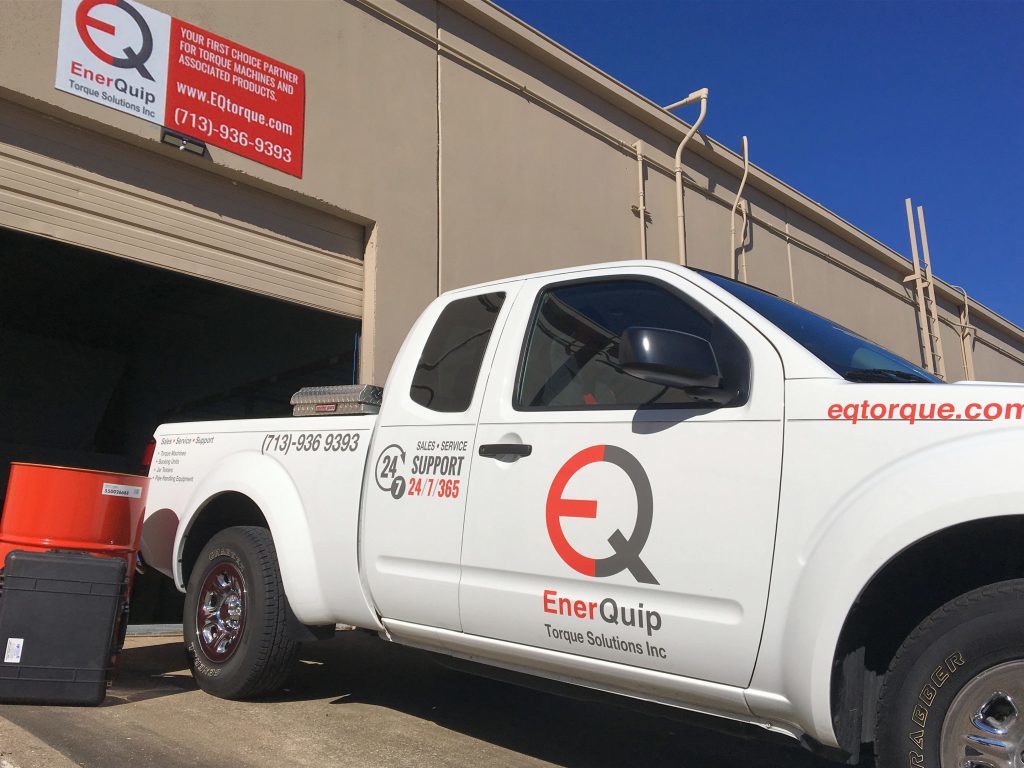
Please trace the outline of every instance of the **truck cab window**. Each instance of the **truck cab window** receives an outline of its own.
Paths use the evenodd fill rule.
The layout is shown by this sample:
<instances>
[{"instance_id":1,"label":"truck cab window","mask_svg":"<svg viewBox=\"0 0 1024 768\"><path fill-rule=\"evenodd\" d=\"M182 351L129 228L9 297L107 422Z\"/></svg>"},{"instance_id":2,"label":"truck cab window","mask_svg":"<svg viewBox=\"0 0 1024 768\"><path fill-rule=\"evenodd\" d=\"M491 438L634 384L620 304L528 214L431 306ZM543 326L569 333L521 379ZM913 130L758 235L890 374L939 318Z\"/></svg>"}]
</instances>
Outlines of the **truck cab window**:
<instances>
[{"instance_id":1,"label":"truck cab window","mask_svg":"<svg viewBox=\"0 0 1024 768\"><path fill-rule=\"evenodd\" d=\"M456 300L447 305L440 314L426 342L414 374L410 390L410 399L426 408L440 412L462 412L468 409L471 403L490 336L505 298L505 293L489 293Z\"/></svg>"},{"instance_id":2,"label":"truck cab window","mask_svg":"<svg viewBox=\"0 0 1024 768\"><path fill-rule=\"evenodd\" d=\"M671 290L649 281L627 279L573 283L549 288L539 298L530 327L517 390L516 407L522 409L577 409L600 408L634 409L646 406L685 407L707 406L707 401L686 391L644 381L624 372L618 364L619 337L625 329L636 326L660 328L688 333L710 341L718 357L725 386L741 394L729 405L737 405L745 401L749 371L748 353L738 338L710 313Z\"/></svg>"}]
</instances>

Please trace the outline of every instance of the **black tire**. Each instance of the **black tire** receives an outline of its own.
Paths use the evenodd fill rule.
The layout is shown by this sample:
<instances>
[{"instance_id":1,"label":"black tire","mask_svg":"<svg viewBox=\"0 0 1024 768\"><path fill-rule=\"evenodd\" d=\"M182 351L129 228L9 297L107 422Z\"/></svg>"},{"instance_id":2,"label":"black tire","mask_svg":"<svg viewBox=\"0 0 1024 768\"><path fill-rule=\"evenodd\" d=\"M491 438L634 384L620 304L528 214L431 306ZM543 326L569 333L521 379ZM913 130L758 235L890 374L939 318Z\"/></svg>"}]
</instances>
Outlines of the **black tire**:
<instances>
[{"instance_id":1,"label":"black tire","mask_svg":"<svg viewBox=\"0 0 1024 768\"><path fill-rule=\"evenodd\" d=\"M1002 688L1024 689L1024 578L979 588L951 601L923 621L905 641L891 663L880 692L875 747L878 768L959 768L977 756L979 765L1001 765L998 760L991 763L971 751L955 761L942 759L943 750L973 750L978 738L990 735L963 725L965 712L986 711L1002 727L1014 719L1013 734L1020 734L1024 723L1024 701L1019 701L1019 714L993 696L1002 696ZM1024 765L1024 746L1019 735L999 737L1014 754L1008 765ZM944 724L947 738L943 743Z\"/></svg>"},{"instance_id":2,"label":"black tire","mask_svg":"<svg viewBox=\"0 0 1024 768\"><path fill-rule=\"evenodd\" d=\"M219 532L203 548L190 576L185 599L183 625L186 653L193 676L204 691L225 699L243 699L270 693L283 687L294 667L300 645L294 638L290 628L295 621L283 590L275 547L269 530L253 526L235 526Z\"/></svg>"}]
</instances>

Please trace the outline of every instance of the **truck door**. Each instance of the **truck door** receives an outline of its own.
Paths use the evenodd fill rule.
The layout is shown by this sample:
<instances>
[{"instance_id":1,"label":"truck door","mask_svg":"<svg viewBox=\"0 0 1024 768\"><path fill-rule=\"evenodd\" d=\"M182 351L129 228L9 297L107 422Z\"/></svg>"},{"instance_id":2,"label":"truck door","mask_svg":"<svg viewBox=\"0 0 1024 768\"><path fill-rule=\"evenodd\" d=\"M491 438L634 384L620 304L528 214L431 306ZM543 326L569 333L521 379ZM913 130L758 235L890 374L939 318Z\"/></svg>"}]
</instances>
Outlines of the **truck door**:
<instances>
[{"instance_id":1,"label":"truck door","mask_svg":"<svg viewBox=\"0 0 1024 768\"><path fill-rule=\"evenodd\" d=\"M457 293L450 301L434 303L409 334L386 385L380 417L369 459L369 472L364 487L364 510L361 535L362 568L375 606L384 618L459 630L458 589L467 479L473 462L472 448L486 378L504 317L504 307L511 302L506 290Z\"/></svg>"},{"instance_id":2,"label":"truck door","mask_svg":"<svg viewBox=\"0 0 1024 768\"><path fill-rule=\"evenodd\" d=\"M462 556L461 617L464 632L734 686L749 685L766 609L779 495L783 426L783 373L778 353L754 328L706 290L665 269L633 267L627 274L601 269L574 280L536 279L523 284L489 380L476 441ZM620 334L630 327L670 329L709 340L717 358L724 387L734 393L726 403L711 403L706 395L653 384L626 374L618 363Z\"/></svg>"}]
</instances>

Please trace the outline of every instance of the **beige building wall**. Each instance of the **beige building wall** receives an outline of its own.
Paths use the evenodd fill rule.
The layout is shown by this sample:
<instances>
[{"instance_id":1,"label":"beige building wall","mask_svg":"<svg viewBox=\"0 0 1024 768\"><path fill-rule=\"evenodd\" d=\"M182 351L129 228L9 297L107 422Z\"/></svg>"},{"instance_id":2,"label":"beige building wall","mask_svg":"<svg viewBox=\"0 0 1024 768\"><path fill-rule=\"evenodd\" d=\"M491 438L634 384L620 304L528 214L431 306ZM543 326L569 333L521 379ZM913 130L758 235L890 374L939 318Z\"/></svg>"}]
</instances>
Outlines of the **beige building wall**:
<instances>
[{"instance_id":1,"label":"beige building wall","mask_svg":"<svg viewBox=\"0 0 1024 768\"><path fill-rule=\"evenodd\" d=\"M636 140L644 142L649 258L677 260L672 155L686 125L483 0L303 0L299 2L207 2L196 0L149 0L149 5L305 70L307 87L304 177L297 179L211 146L208 159L193 158L159 143L159 127L53 89L59 3L40 0L8 0L0 5L0 111L8 102L85 129L365 228L362 379L382 383L410 323L438 291L528 271L640 256ZM730 254L730 214L742 167L736 154L706 136L697 136L685 158L687 184L685 196L688 264L728 275L741 252L749 281L830 317L918 362L922 360L909 262L756 166L743 196L750 214L740 250ZM1024 331L972 301L970 309L975 377L1024 381ZM965 375L960 322L962 296L939 282L944 360L951 380ZM701 86L681 75L681 92Z\"/></svg>"}]
</instances>

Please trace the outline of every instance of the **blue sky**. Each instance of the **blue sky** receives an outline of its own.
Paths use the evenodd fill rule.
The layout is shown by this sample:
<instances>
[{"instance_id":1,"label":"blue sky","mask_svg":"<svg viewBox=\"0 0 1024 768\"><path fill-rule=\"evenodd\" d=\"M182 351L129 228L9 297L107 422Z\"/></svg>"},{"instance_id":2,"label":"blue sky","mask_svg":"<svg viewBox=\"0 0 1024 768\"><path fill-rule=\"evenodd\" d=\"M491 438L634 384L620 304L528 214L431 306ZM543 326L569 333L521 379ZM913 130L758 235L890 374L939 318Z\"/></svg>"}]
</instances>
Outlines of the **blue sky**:
<instances>
[{"instance_id":1,"label":"blue sky","mask_svg":"<svg viewBox=\"0 0 1024 768\"><path fill-rule=\"evenodd\" d=\"M903 198L925 207L934 272L1020 325L1024 325L1024 253L1019 182L1024 171L1024 0L998 2L937 0L760 0L497 0L501 6L655 102L667 104L704 85L711 89L705 132L737 151L743 134L748 134L752 161L903 254L910 255ZM683 109L679 115L692 120L696 112Z\"/></svg>"}]
</instances>

